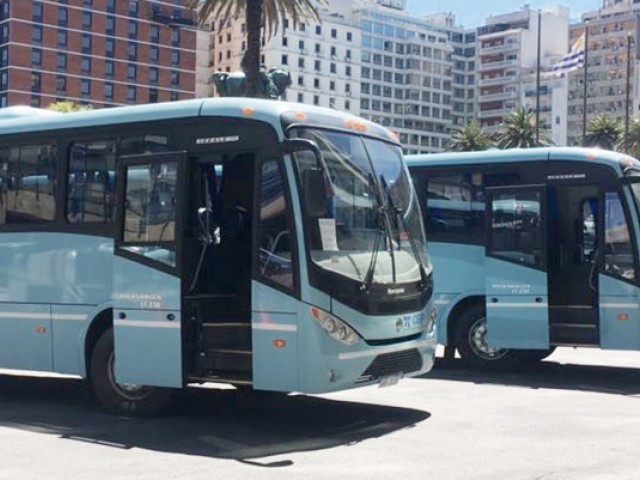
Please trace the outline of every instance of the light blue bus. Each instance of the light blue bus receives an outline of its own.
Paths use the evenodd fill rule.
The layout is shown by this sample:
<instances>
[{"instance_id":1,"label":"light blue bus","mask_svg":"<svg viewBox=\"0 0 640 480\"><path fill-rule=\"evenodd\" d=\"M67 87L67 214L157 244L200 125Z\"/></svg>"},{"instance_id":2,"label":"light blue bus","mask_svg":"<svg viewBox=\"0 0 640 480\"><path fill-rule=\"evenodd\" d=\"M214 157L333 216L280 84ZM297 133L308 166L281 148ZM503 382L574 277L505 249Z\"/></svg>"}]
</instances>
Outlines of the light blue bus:
<instances>
[{"instance_id":1,"label":"light blue bus","mask_svg":"<svg viewBox=\"0 0 640 480\"><path fill-rule=\"evenodd\" d=\"M640 267L638 260L640 233L640 162L623 154L600 150L569 148L553 148L440 154L408 157L407 161L423 208L431 257L434 265L439 342L446 346L445 355L451 357L457 351L466 365L481 366L537 361L547 356L558 346L582 346L634 350L640 349Z\"/></svg>"},{"instance_id":2,"label":"light blue bus","mask_svg":"<svg viewBox=\"0 0 640 480\"><path fill-rule=\"evenodd\" d=\"M53 372L87 377L99 401L111 412L155 414L165 406L172 391L191 383L218 382L255 390L320 393L373 384L394 384L400 376L420 375L432 367L435 344L432 274L427 254L422 214L397 142L387 130L347 114L294 104L247 99L208 99L65 114L21 108L0 111L0 368Z\"/></svg>"}]
</instances>

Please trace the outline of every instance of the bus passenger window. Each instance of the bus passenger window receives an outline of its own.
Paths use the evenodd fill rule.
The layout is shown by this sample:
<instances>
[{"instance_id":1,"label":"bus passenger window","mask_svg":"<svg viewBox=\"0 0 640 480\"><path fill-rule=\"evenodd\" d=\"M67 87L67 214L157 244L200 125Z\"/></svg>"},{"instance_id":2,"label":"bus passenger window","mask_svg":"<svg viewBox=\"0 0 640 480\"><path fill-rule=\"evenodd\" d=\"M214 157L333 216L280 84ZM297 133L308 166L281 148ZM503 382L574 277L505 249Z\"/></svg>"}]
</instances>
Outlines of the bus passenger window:
<instances>
[{"instance_id":1,"label":"bus passenger window","mask_svg":"<svg viewBox=\"0 0 640 480\"><path fill-rule=\"evenodd\" d=\"M121 139L118 149L118 156L133 155L138 155L148 153L165 152L170 150L169 140L166 136L158 135L139 135L141 136L129 137L125 137Z\"/></svg>"},{"instance_id":2,"label":"bus passenger window","mask_svg":"<svg viewBox=\"0 0 640 480\"><path fill-rule=\"evenodd\" d=\"M36 145L6 148L0 151L0 223L13 224L50 221L55 219L55 200L57 161L57 147L53 144Z\"/></svg>"},{"instance_id":3,"label":"bus passenger window","mask_svg":"<svg viewBox=\"0 0 640 480\"><path fill-rule=\"evenodd\" d=\"M629 280L635 279L634 254L624 210L618 193L612 192L607 192L605 199L605 240L604 263L604 272L614 276Z\"/></svg>"},{"instance_id":4,"label":"bus passenger window","mask_svg":"<svg viewBox=\"0 0 640 480\"><path fill-rule=\"evenodd\" d=\"M284 191L284 183L279 165L276 161L268 161L263 164L262 171L260 204L260 212L258 266L260 273L265 277L290 290L294 289L294 281L292 265L292 234L287 211L287 198Z\"/></svg>"},{"instance_id":5,"label":"bus passenger window","mask_svg":"<svg viewBox=\"0 0 640 480\"><path fill-rule=\"evenodd\" d=\"M430 241L473 243L482 243L485 206L482 188L482 174L463 174L459 175L438 176L429 178L427 189L427 216L426 229Z\"/></svg>"},{"instance_id":6,"label":"bus passenger window","mask_svg":"<svg viewBox=\"0 0 640 480\"><path fill-rule=\"evenodd\" d=\"M113 205L115 190L115 157L116 141L112 140L73 144L70 151L67 202L67 219L69 223L109 223L113 221L114 211Z\"/></svg>"},{"instance_id":7,"label":"bus passenger window","mask_svg":"<svg viewBox=\"0 0 640 480\"><path fill-rule=\"evenodd\" d=\"M489 247L491 255L522 264L537 267L543 267L543 243L541 217L541 191L521 191L517 193L508 192L495 194L492 201L491 233Z\"/></svg>"}]
</instances>

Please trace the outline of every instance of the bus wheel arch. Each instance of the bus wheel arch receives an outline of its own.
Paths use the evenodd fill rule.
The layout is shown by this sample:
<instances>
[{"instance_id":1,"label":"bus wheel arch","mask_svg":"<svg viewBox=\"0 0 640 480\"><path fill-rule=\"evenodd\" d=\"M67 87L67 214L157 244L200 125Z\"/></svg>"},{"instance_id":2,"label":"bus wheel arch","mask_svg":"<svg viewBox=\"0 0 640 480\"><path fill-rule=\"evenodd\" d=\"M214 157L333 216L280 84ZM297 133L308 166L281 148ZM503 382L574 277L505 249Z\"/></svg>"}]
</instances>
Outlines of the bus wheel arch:
<instances>
[{"instance_id":1,"label":"bus wheel arch","mask_svg":"<svg viewBox=\"0 0 640 480\"><path fill-rule=\"evenodd\" d=\"M484 298L480 296L468 296L459 301L452 309L447 318L447 345L450 346L457 347L457 336L458 324L460 320L460 316L467 310L474 307L476 305L484 307Z\"/></svg>"},{"instance_id":2,"label":"bus wheel arch","mask_svg":"<svg viewBox=\"0 0 640 480\"><path fill-rule=\"evenodd\" d=\"M113 327L113 310L109 308L102 311L94 317L86 333L84 344L85 374L87 381L91 384L91 360L95 346L98 341L105 331Z\"/></svg>"}]
</instances>

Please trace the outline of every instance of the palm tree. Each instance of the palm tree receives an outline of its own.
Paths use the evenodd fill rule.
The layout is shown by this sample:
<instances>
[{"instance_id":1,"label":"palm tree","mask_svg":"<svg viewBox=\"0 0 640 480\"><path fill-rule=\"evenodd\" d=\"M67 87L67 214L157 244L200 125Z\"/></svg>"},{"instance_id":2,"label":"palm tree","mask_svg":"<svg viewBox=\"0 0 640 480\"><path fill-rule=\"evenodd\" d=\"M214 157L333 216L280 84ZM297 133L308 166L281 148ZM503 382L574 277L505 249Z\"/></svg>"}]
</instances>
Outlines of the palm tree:
<instances>
[{"instance_id":1,"label":"palm tree","mask_svg":"<svg viewBox=\"0 0 640 480\"><path fill-rule=\"evenodd\" d=\"M548 146L553 144L548 134L548 129L540 129L538 141L536 138L536 120L535 113L521 106L509 114L505 120L501 131L498 135L498 147L503 148L528 148Z\"/></svg>"},{"instance_id":2,"label":"palm tree","mask_svg":"<svg viewBox=\"0 0 640 480\"><path fill-rule=\"evenodd\" d=\"M623 130L619 120L615 119L609 115L605 114L596 115L588 124L586 136L583 143L585 146L598 147L609 150L613 150L620 140Z\"/></svg>"},{"instance_id":3,"label":"palm tree","mask_svg":"<svg viewBox=\"0 0 640 480\"><path fill-rule=\"evenodd\" d=\"M635 118L630 122L628 134L626 138L622 135L617 143L616 148L621 151L623 151L636 158L640 158L640 118Z\"/></svg>"},{"instance_id":4,"label":"palm tree","mask_svg":"<svg viewBox=\"0 0 640 480\"><path fill-rule=\"evenodd\" d=\"M483 128L475 121L470 121L470 122L453 134L448 146L448 150L456 152L479 151L489 149L492 145L492 140L489 134L485 132Z\"/></svg>"},{"instance_id":5,"label":"palm tree","mask_svg":"<svg viewBox=\"0 0 640 480\"><path fill-rule=\"evenodd\" d=\"M270 36L277 32L283 19L287 19L292 22L294 29L298 26L304 18L319 20L319 15L316 7L325 4L325 0L188 0L188 8L197 13L198 20L201 26L205 25L212 17L217 20L222 20L230 18L239 18L244 12L247 41L247 47L242 63L246 78L247 95L252 97L257 96L259 89L260 60L262 29Z\"/></svg>"}]
</instances>

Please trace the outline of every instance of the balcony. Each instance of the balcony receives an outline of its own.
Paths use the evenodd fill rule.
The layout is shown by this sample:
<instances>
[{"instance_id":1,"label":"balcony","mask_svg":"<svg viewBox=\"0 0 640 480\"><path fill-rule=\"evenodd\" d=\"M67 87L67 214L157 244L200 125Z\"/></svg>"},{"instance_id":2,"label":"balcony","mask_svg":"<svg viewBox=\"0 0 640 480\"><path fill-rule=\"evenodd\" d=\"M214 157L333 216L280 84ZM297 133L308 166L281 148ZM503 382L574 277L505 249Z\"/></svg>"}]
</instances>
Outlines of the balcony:
<instances>
[{"instance_id":1,"label":"balcony","mask_svg":"<svg viewBox=\"0 0 640 480\"><path fill-rule=\"evenodd\" d=\"M477 66L477 71L481 72L483 71L487 71L503 69L514 66L518 66L518 59L512 60L506 60L491 62L482 63Z\"/></svg>"},{"instance_id":2,"label":"balcony","mask_svg":"<svg viewBox=\"0 0 640 480\"><path fill-rule=\"evenodd\" d=\"M478 101L481 102L496 101L516 99L520 97L518 92L496 92L498 93L484 94L479 93L478 97Z\"/></svg>"},{"instance_id":3,"label":"balcony","mask_svg":"<svg viewBox=\"0 0 640 480\"><path fill-rule=\"evenodd\" d=\"M499 109L485 110L481 110L477 111L477 115L480 119L495 118L502 118L506 117L513 109L501 108Z\"/></svg>"},{"instance_id":4,"label":"balcony","mask_svg":"<svg viewBox=\"0 0 640 480\"><path fill-rule=\"evenodd\" d=\"M520 44L513 42L511 43L505 43L488 47L479 47L478 52L479 56L491 54L504 53L514 51L520 51Z\"/></svg>"},{"instance_id":5,"label":"balcony","mask_svg":"<svg viewBox=\"0 0 640 480\"><path fill-rule=\"evenodd\" d=\"M499 76L490 78L480 78L477 80L477 84L479 87L500 85L512 83L518 77L512 76L501 75L503 76Z\"/></svg>"}]
</instances>

